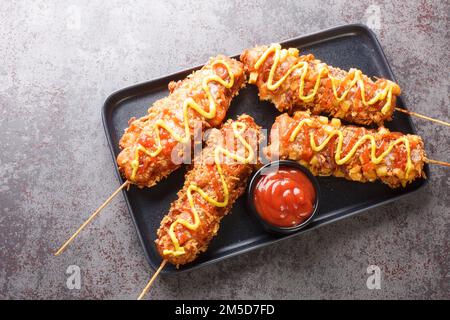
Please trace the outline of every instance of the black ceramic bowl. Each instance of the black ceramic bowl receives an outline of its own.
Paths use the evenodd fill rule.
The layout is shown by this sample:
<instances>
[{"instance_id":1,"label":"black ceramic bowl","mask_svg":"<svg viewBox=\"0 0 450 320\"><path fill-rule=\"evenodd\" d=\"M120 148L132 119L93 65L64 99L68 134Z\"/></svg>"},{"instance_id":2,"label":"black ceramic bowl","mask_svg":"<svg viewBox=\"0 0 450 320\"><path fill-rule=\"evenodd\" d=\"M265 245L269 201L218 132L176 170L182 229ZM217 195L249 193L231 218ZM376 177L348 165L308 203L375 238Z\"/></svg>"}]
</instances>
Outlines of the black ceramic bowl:
<instances>
[{"instance_id":1,"label":"black ceramic bowl","mask_svg":"<svg viewBox=\"0 0 450 320\"><path fill-rule=\"evenodd\" d=\"M285 234L293 233L305 227L308 223L312 221L316 213L317 213L320 201L320 190L318 182L315 176L313 176L309 170L296 162L288 160L280 160L278 161L274 161L267 164L258 170L252 177L247 190L247 205L249 209L266 230L271 232ZM290 227L282 227L271 224L262 218L256 209L254 202L254 190L266 170L273 167L292 167L304 173L311 182L315 190L316 197L315 198L313 211L308 219L297 225Z\"/></svg>"}]
</instances>

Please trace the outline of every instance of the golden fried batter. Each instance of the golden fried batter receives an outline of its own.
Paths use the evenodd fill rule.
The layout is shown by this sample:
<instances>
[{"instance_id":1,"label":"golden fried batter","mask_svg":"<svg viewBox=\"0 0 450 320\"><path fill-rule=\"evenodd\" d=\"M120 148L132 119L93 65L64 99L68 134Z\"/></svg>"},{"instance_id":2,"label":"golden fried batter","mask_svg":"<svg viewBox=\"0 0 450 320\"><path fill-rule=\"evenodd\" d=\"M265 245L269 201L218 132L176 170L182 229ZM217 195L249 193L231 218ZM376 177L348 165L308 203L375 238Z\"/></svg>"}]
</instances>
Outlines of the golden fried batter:
<instances>
[{"instance_id":1,"label":"golden fried batter","mask_svg":"<svg viewBox=\"0 0 450 320\"><path fill-rule=\"evenodd\" d=\"M212 127L217 127L223 122L232 99L245 84L245 76L242 63L224 56L219 56L212 59L201 69L193 73L183 80L169 83L170 95L157 101L148 110L148 115L138 119L130 118L129 125L120 141L120 147L123 149L116 159L121 172L126 179L140 187L151 187L178 168L181 164L172 162L172 152L179 143L175 137L186 138L185 121L189 124L189 144L194 132L194 125L195 121L201 121L203 130ZM211 113L209 119L191 107L195 104L199 105L200 109ZM214 103L215 112L211 112L211 101L208 97L208 90ZM184 105L188 101L193 101L188 107L184 113ZM218 76L224 83L211 79ZM228 88L223 84L230 84L233 79L232 86ZM161 127L162 122L166 127Z\"/></svg>"}]
</instances>

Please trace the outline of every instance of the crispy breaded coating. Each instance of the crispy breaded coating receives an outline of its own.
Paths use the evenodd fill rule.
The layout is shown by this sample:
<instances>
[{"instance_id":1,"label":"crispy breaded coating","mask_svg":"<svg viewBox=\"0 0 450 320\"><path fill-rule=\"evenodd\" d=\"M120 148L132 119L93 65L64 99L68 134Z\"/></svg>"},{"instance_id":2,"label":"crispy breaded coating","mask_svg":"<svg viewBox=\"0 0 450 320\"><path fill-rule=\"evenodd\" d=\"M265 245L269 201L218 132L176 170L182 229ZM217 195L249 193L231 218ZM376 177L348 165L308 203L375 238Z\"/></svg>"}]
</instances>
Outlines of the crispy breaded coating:
<instances>
[{"instance_id":1,"label":"crispy breaded coating","mask_svg":"<svg viewBox=\"0 0 450 320\"><path fill-rule=\"evenodd\" d=\"M298 50L294 48L286 49L281 49L280 45L276 44L271 46L261 46L245 50L241 55L240 60L245 64L245 69L249 76L249 82L258 86L260 99L271 101L280 112L289 112L301 110L308 110L314 114L324 114L342 119L355 124L369 125L373 124L382 125L384 121L391 120L396 104L396 98L400 93L400 87L391 81L384 79L378 79L374 81L357 69L346 71L330 66L315 58L312 54L300 55Z\"/></svg>"},{"instance_id":2,"label":"crispy breaded coating","mask_svg":"<svg viewBox=\"0 0 450 320\"><path fill-rule=\"evenodd\" d=\"M172 153L179 144L175 136L186 137L185 126L186 116L189 127L189 144L194 132L194 123L202 122L202 130L221 125L233 98L245 84L245 76L242 63L224 56L218 56L212 59L201 69L193 73L183 80L169 83L170 95L157 101L148 109L148 114L138 119L130 118L129 125L120 141L121 152L116 159L121 173L126 179L140 187L151 187L178 168L180 164L172 161ZM194 103L206 112L211 111L211 102L205 89L205 84L215 104L215 112L209 120L191 107ZM210 79L218 76L225 84L230 83L232 75L234 82L230 88L225 87L223 83ZM185 102L194 100L187 109L186 115L184 107ZM187 150L191 152L190 144ZM166 127L161 127L162 122ZM183 151L187 148L179 148ZM230 68L227 71L226 65ZM180 159L183 154L179 154Z\"/></svg>"},{"instance_id":3,"label":"crispy breaded coating","mask_svg":"<svg viewBox=\"0 0 450 320\"><path fill-rule=\"evenodd\" d=\"M191 262L202 252L206 251L210 241L217 233L221 220L231 209L236 199L244 193L249 178L257 160L257 149L259 138L259 128L250 116L243 115L234 121L228 120L220 130L215 129L210 135L205 148L195 160L192 169L186 174L184 187L178 194L178 199L173 202L167 215L163 218L159 229L157 233L158 237L155 242L159 253L163 258L176 265L181 265ZM254 154L251 161L247 163L240 159L232 159L222 150L227 150L233 154L237 153L244 157L251 157L250 151L237 139L231 144L221 138L233 133L233 127L238 123L242 129L242 136L252 149ZM221 202L223 206L219 206L206 199L199 191L193 190L193 186L202 190L211 199ZM222 172L223 182L216 163L216 150L220 155L220 165ZM195 224L197 213L198 215L198 226L194 228L189 228L179 221ZM171 236L171 232L178 244L178 250ZM194 211L189 200L190 194L194 205ZM227 193L224 189L223 180L226 184Z\"/></svg>"},{"instance_id":4,"label":"crispy breaded coating","mask_svg":"<svg viewBox=\"0 0 450 320\"><path fill-rule=\"evenodd\" d=\"M330 120L326 117L311 115L307 112L297 112L292 116L283 113L276 120L271 130L270 137L271 142L265 151L268 157L293 160L298 162L308 168L314 175L342 177L352 181L369 182L379 180L393 188L404 186L418 178L426 176L423 169L426 156L422 139L416 135L391 132L387 129L382 127L377 130L367 129L363 127L342 125L339 119L334 118Z\"/></svg>"}]
</instances>

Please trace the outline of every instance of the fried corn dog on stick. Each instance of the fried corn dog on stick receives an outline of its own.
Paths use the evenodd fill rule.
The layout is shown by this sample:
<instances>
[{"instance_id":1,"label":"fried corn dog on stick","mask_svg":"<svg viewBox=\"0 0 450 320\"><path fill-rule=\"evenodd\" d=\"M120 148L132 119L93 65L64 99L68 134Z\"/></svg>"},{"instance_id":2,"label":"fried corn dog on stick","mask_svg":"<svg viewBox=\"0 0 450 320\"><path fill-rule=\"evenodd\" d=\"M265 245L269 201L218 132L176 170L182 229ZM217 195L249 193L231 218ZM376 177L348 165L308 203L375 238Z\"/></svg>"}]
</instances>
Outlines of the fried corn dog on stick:
<instances>
[{"instance_id":1,"label":"fried corn dog on stick","mask_svg":"<svg viewBox=\"0 0 450 320\"><path fill-rule=\"evenodd\" d=\"M119 143L122 150L117 157L118 168L126 181L99 207L88 218L63 244L54 254L59 256L67 247L93 220L110 202L120 191L134 184L141 188L154 186L157 182L168 175L180 166L187 153L191 156L194 130L200 129L203 133L207 128L219 126L223 122L232 99L245 84L245 75L242 63L224 56L218 56L212 59L201 69L192 73L183 80L169 83L169 96L157 101L148 110L148 114L140 119L131 118L128 126Z\"/></svg>"},{"instance_id":2,"label":"fried corn dog on stick","mask_svg":"<svg viewBox=\"0 0 450 320\"><path fill-rule=\"evenodd\" d=\"M259 90L260 99L271 101L280 112L288 112L298 110L308 110L315 114L325 114L357 124L366 125L376 124L383 126L383 122L391 120L396 104L396 99L401 91L399 86L394 82L384 79L378 79L374 81L357 69L350 69L348 72L328 65L315 58L312 54L300 55L298 49L292 48L283 50L279 44L269 46L261 46L245 50L239 59L244 63L246 71L249 75L249 83L256 84Z\"/></svg>"},{"instance_id":3,"label":"fried corn dog on stick","mask_svg":"<svg viewBox=\"0 0 450 320\"><path fill-rule=\"evenodd\" d=\"M265 150L266 155L270 158L290 159L298 162L308 168L314 175L342 177L352 181L369 182L379 180L393 188L404 186L418 178L425 177L423 169L426 157L423 142L419 136L390 131L382 126L377 130L371 130L363 127L342 125L340 120L336 118L330 120L326 117L320 116L314 116L307 112L297 112L292 116L283 113L276 120L271 130L270 137L271 144Z\"/></svg>"},{"instance_id":4,"label":"fried corn dog on stick","mask_svg":"<svg viewBox=\"0 0 450 320\"><path fill-rule=\"evenodd\" d=\"M180 144L190 144L194 131L194 123L201 122L203 131L211 127L216 127L222 124L232 99L245 84L245 76L242 63L224 56L218 56L212 59L201 69L193 73L183 80L169 83L169 96L157 101L148 110L148 114L138 119L132 118L120 141L121 151L117 158L118 167L124 177L132 183L140 187L151 187L175 170L181 165L172 161L174 148Z\"/></svg>"},{"instance_id":5,"label":"fried corn dog on stick","mask_svg":"<svg viewBox=\"0 0 450 320\"><path fill-rule=\"evenodd\" d=\"M167 215L163 218L157 234L156 247L162 258L175 265L183 265L192 261L202 252L206 251L210 241L217 233L221 220L230 210L236 199L243 194L257 159L257 148L259 140L259 128L250 116L242 115L235 121L227 121L220 130L215 129L210 135L206 146L194 161L193 168L186 174L184 187L178 194L178 199L173 203ZM227 142L231 138L232 143Z\"/></svg>"}]
</instances>

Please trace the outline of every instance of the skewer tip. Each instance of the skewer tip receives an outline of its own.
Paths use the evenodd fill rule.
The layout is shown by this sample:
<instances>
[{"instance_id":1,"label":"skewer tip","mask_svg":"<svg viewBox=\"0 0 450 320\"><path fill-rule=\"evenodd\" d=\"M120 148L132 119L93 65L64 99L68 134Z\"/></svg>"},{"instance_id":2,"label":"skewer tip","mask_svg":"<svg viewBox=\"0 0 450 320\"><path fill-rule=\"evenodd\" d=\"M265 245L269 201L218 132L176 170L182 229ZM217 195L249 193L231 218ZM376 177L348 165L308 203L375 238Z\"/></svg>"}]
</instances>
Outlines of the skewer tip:
<instances>
[{"instance_id":1,"label":"skewer tip","mask_svg":"<svg viewBox=\"0 0 450 320\"><path fill-rule=\"evenodd\" d=\"M78 235L100 212L103 208L105 208L108 203L123 189L131 184L131 182L127 180L120 187L114 191L108 199L96 210L91 215L69 238L69 239L65 241L61 247L54 253L54 256L58 256L63 252L64 252L67 247Z\"/></svg>"},{"instance_id":2,"label":"skewer tip","mask_svg":"<svg viewBox=\"0 0 450 320\"><path fill-rule=\"evenodd\" d=\"M450 167L450 163L442 161L435 160L427 158L425 158L425 162L429 164L441 165L442 166Z\"/></svg>"},{"instance_id":3,"label":"skewer tip","mask_svg":"<svg viewBox=\"0 0 450 320\"><path fill-rule=\"evenodd\" d=\"M450 127L450 123L448 122L422 115L412 111L407 110L402 108L396 107L395 110L406 114L427 120L443 125L448 126Z\"/></svg>"},{"instance_id":4,"label":"skewer tip","mask_svg":"<svg viewBox=\"0 0 450 320\"><path fill-rule=\"evenodd\" d=\"M138 297L137 300L142 300L145 296L149 290L151 286L159 274L166 264L167 262L167 260L163 260L160 265L159 267L150 279L149 281Z\"/></svg>"}]
</instances>

